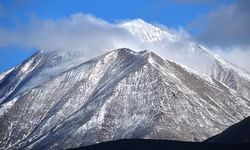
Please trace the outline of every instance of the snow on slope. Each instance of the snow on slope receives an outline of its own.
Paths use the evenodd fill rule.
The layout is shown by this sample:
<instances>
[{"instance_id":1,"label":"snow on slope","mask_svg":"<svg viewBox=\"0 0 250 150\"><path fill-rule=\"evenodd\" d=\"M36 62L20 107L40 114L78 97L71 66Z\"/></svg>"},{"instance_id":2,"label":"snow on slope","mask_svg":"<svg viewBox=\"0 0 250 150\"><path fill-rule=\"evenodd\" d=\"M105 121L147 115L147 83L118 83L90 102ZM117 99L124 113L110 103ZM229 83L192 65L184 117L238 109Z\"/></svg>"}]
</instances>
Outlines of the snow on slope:
<instances>
[{"instance_id":1,"label":"snow on slope","mask_svg":"<svg viewBox=\"0 0 250 150\"><path fill-rule=\"evenodd\" d=\"M15 68L12 68L8 70L7 71L0 74L0 81L8 74Z\"/></svg>"},{"instance_id":2,"label":"snow on slope","mask_svg":"<svg viewBox=\"0 0 250 150\"><path fill-rule=\"evenodd\" d=\"M127 138L147 138L179 140L190 141L201 141L220 132L229 126L241 120L250 114L249 106L249 102L233 91L216 80L207 80L200 76L191 72L177 64L163 59L150 51L134 52L128 49L119 49L108 53L72 68L58 75L52 79L18 96L14 103L6 102L3 106L8 105L0 119L0 147L6 149L20 148L37 149L62 149L88 145L99 142Z\"/></svg>"},{"instance_id":3,"label":"snow on slope","mask_svg":"<svg viewBox=\"0 0 250 150\"><path fill-rule=\"evenodd\" d=\"M250 100L250 75L246 71L242 70L235 66L228 63L221 59L216 59L211 72L211 77L216 79L225 84L231 88L239 92L240 94L241 95L249 100Z\"/></svg>"},{"instance_id":4,"label":"snow on slope","mask_svg":"<svg viewBox=\"0 0 250 150\"><path fill-rule=\"evenodd\" d=\"M47 81L67 70L78 65L83 62L86 61L86 57L84 55L81 51L52 51L48 52L44 51L39 51L34 54L31 58L27 60L20 65L8 71L2 75L0 82L0 104L6 100L8 100L14 97Z\"/></svg>"}]
</instances>

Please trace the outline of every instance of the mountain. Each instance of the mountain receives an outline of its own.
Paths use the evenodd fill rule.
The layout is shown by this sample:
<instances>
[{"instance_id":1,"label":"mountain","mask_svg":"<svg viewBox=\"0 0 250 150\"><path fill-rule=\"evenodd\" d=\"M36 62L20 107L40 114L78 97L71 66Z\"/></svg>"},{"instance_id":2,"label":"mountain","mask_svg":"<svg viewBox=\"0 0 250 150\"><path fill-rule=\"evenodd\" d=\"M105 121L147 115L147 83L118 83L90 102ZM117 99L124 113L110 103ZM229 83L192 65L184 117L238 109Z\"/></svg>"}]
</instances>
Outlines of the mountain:
<instances>
[{"instance_id":1,"label":"mountain","mask_svg":"<svg viewBox=\"0 0 250 150\"><path fill-rule=\"evenodd\" d=\"M128 49L118 49L105 54L75 66L52 77L49 80L31 88L24 92L5 100L0 109L0 147L4 149L22 148L35 149L39 148L44 149L52 149L57 148L61 149L79 147L94 144L99 142L129 138L160 139L167 139L185 141L201 141L213 136L250 115L249 102L238 93L219 81L211 78L206 78L178 64L164 59L152 52L148 51L135 52ZM18 67L17 71L13 70L2 78L1 83L5 81L5 86L10 87L14 84L8 79L8 75L19 71L26 74L36 70L36 59L39 54L35 54L25 62ZM35 79L35 75L25 76L25 81L20 85L24 85L31 78Z\"/></svg>"},{"instance_id":2,"label":"mountain","mask_svg":"<svg viewBox=\"0 0 250 150\"><path fill-rule=\"evenodd\" d=\"M250 134L249 136L250 130L250 117L247 118L241 121L240 122L233 125L221 133L206 140L205 142L212 143L249 143L250 141Z\"/></svg>"},{"instance_id":3,"label":"mountain","mask_svg":"<svg viewBox=\"0 0 250 150\"><path fill-rule=\"evenodd\" d=\"M250 76L248 72L230 63L206 48L192 41L184 39L177 34L168 29L155 26L147 23L140 19L119 24L120 27L128 31L136 38L155 52L147 51L135 52L129 49L123 48L107 52L102 55L90 60L83 51L50 51L42 50L37 52L21 64L0 75L0 149L24 148L29 149L59 149L72 148L95 144L100 142L131 138L150 139L161 139L187 141L202 141L219 133L250 115Z\"/></svg>"}]
</instances>

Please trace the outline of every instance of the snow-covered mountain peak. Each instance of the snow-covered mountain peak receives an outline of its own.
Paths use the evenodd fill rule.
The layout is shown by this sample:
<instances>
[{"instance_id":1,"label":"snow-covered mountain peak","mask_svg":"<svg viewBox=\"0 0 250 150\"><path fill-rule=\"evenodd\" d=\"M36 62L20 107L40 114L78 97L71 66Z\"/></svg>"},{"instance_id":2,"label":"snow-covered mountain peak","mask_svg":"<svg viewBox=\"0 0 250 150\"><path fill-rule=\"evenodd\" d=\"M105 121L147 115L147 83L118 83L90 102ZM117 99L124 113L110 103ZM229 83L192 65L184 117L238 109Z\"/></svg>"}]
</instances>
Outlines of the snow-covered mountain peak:
<instances>
[{"instance_id":1,"label":"snow-covered mountain peak","mask_svg":"<svg viewBox=\"0 0 250 150\"><path fill-rule=\"evenodd\" d=\"M164 39L168 39L170 41L174 41L175 37L176 39L175 35L169 32L165 29L163 29L159 27L154 26L148 23L147 23L141 19L137 19L133 20L119 24L119 26L126 29L132 34L143 41L143 42L148 43L153 43L158 42Z\"/></svg>"}]
</instances>

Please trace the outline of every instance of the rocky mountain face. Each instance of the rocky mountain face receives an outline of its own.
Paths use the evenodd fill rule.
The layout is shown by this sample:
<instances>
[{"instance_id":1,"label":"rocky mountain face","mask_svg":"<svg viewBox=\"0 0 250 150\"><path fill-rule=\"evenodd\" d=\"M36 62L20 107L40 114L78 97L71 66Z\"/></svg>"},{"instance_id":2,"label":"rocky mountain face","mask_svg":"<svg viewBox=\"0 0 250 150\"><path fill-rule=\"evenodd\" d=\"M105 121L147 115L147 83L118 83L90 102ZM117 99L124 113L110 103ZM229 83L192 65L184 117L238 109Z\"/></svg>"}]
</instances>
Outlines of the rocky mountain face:
<instances>
[{"instance_id":1,"label":"rocky mountain face","mask_svg":"<svg viewBox=\"0 0 250 150\"><path fill-rule=\"evenodd\" d=\"M111 51L93 59L88 60L81 51L39 51L18 66L0 75L0 149L13 149L17 148L36 149L63 149L84 146L106 141L129 138L156 139L162 139L186 141L202 141L221 132L230 126L240 121L250 115L250 78L249 73L231 64L200 45L190 42L186 47L184 60L178 57L164 58L151 51L145 51L135 52L129 49L123 48ZM176 42L176 36L168 31L151 25L139 20L119 25L126 29L138 38L151 45L162 42L166 39L171 42ZM199 58L206 60L207 64L199 63L204 66L202 72L196 61L187 64L185 60L196 60L193 58Z\"/></svg>"},{"instance_id":2,"label":"rocky mountain face","mask_svg":"<svg viewBox=\"0 0 250 150\"><path fill-rule=\"evenodd\" d=\"M240 69L233 65L228 63L223 62L216 60L215 59L212 69L211 73L211 77L216 79L216 80L220 81L226 85L240 93L243 97L249 100L250 100L250 78L249 73L241 69Z\"/></svg>"},{"instance_id":3,"label":"rocky mountain face","mask_svg":"<svg viewBox=\"0 0 250 150\"><path fill-rule=\"evenodd\" d=\"M229 126L241 120L250 114L249 105L249 101L227 86L217 80L204 78L188 70L173 62L163 59L156 54L148 51L134 52L128 49L119 49L108 53L67 70L47 81L3 103L0 110L1 114L0 119L1 133L1 148L42 148L46 149L61 148L70 148L88 145L100 142L126 138L139 138L166 139L186 141L201 141L220 132ZM33 64L25 71L34 70Z\"/></svg>"}]
</instances>

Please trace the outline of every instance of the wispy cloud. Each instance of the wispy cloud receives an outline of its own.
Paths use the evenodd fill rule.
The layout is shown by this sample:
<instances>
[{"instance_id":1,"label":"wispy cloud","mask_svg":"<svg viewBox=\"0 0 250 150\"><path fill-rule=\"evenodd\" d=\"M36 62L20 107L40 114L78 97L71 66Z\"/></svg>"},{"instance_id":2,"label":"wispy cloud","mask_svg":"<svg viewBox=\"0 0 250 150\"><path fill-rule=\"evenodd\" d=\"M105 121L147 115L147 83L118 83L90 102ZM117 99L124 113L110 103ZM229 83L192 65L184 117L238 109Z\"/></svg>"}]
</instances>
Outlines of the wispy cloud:
<instances>
[{"instance_id":1,"label":"wispy cloud","mask_svg":"<svg viewBox=\"0 0 250 150\"><path fill-rule=\"evenodd\" d=\"M207 14L201 14L198 18L191 22L187 28L196 34L192 36L196 41L205 45L215 52L219 54L224 58L232 63L245 69L250 72L250 63L248 60L250 56L250 15L250 11L249 7L250 5L250 1L242 0L237 0L230 3L220 3L218 7L212 10Z\"/></svg>"},{"instance_id":2,"label":"wispy cloud","mask_svg":"<svg viewBox=\"0 0 250 150\"><path fill-rule=\"evenodd\" d=\"M4 28L0 28L0 46L5 47L10 45L14 45L25 48L32 48L50 50L81 50L87 53L85 55L92 55L96 53L98 55L100 51L110 50L122 47L128 45L132 46L136 41L130 33L124 29L120 28L101 19L99 19L90 15L86 15L81 13L77 13L72 15L71 16L53 20L47 19L32 18L30 22L26 24L22 25L17 28L13 30L9 30Z\"/></svg>"},{"instance_id":3,"label":"wispy cloud","mask_svg":"<svg viewBox=\"0 0 250 150\"><path fill-rule=\"evenodd\" d=\"M250 72L250 63L249 59L250 55L250 46L234 46L232 47L224 48L218 47L213 49L216 53L220 55L225 59L234 64L235 64L240 67Z\"/></svg>"},{"instance_id":4,"label":"wispy cloud","mask_svg":"<svg viewBox=\"0 0 250 150\"><path fill-rule=\"evenodd\" d=\"M207 14L202 15L196 20L192 22L190 26L195 30L200 30L197 36L197 40L210 46L214 46L216 45L225 47L239 45L249 45L250 43L250 27L249 29L250 23L250 11L249 7L250 5L250 1L244 0L238 0L234 3L228 4L227 5L223 5Z\"/></svg>"}]
</instances>

